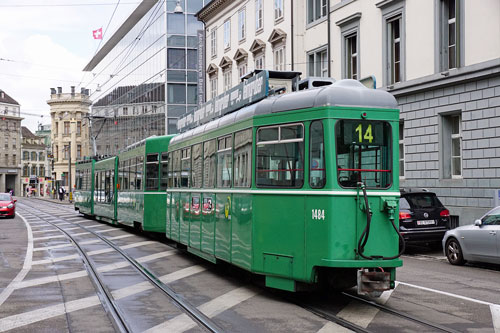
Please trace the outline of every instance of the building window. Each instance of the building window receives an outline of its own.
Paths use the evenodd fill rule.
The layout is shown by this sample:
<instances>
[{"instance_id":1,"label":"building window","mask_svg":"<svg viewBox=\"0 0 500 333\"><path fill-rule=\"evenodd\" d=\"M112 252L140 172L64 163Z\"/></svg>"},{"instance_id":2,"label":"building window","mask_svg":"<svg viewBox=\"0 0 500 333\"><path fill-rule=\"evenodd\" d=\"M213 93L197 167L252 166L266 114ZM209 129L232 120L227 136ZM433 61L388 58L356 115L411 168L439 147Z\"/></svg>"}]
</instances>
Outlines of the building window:
<instances>
[{"instance_id":1,"label":"building window","mask_svg":"<svg viewBox=\"0 0 500 333\"><path fill-rule=\"evenodd\" d=\"M400 122L399 127L399 175L402 179L403 178L405 177L405 157L404 136L404 122Z\"/></svg>"},{"instance_id":2,"label":"building window","mask_svg":"<svg viewBox=\"0 0 500 333\"><path fill-rule=\"evenodd\" d=\"M82 124L81 121L77 121L77 128L76 133L77 135L81 135L81 128Z\"/></svg>"},{"instance_id":3,"label":"building window","mask_svg":"<svg viewBox=\"0 0 500 333\"><path fill-rule=\"evenodd\" d=\"M284 14L283 5L283 0L274 0L274 19L277 20L282 19Z\"/></svg>"},{"instance_id":4,"label":"building window","mask_svg":"<svg viewBox=\"0 0 500 333\"><path fill-rule=\"evenodd\" d=\"M17 166L17 156L18 155L14 154L12 156L12 164L13 166Z\"/></svg>"},{"instance_id":5,"label":"building window","mask_svg":"<svg viewBox=\"0 0 500 333\"><path fill-rule=\"evenodd\" d=\"M37 174L36 166L34 164L31 168L31 173L30 175L36 176Z\"/></svg>"},{"instance_id":6,"label":"building window","mask_svg":"<svg viewBox=\"0 0 500 333\"><path fill-rule=\"evenodd\" d=\"M29 152L25 151L23 153L23 160L28 161L29 161Z\"/></svg>"},{"instance_id":7,"label":"building window","mask_svg":"<svg viewBox=\"0 0 500 333\"><path fill-rule=\"evenodd\" d=\"M128 107L123 107L123 115L126 116L128 115Z\"/></svg>"},{"instance_id":8,"label":"building window","mask_svg":"<svg viewBox=\"0 0 500 333\"><path fill-rule=\"evenodd\" d=\"M440 71L447 70L460 67L460 61L461 23L460 17L462 0L441 0L439 9L437 12L439 13L438 22L440 29L440 36L438 36L440 43Z\"/></svg>"},{"instance_id":9,"label":"building window","mask_svg":"<svg viewBox=\"0 0 500 333\"><path fill-rule=\"evenodd\" d=\"M59 159L59 152L58 145L56 145L55 148L55 160L58 161Z\"/></svg>"},{"instance_id":10,"label":"building window","mask_svg":"<svg viewBox=\"0 0 500 333\"><path fill-rule=\"evenodd\" d=\"M239 78L243 77L247 72L247 63L245 62L238 65L238 70Z\"/></svg>"},{"instance_id":11,"label":"building window","mask_svg":"<svg viewBox=\"0 0 500 333\"><path fill-rule=\"evenodd\" d=\"M231 40L230 42L231 36L231 27L230 20L228 20L224 22L224 49L229 49L231 45Z\"/></svg>"},{"instance_id":12,"label":"building window","mask_svg":"<svg viewBox=\"0 0 500 333\"><path fill-rule=\"evenodd\" d=\"M244 8L238 12L238 39L240 42L244 40L246 37L246 9Z\"/></svg>"},{"instance_id":13,"label":"building window","mask_svg":"<svg viewBox=\"0 0 500 333\"><path fill-rule=\"evenodd\" d=\"M262 5L263 0L256 0L255 3L255 9L256 27L256 31L263 29L263 3Z\"/></svg>"},{"instance_id":14,"label":"building window","mask_svg":"<svg viewBox=\"0 0 500 333\"><path fill-rule=\"evenodd\" d=\"M326 48L318 51L308 54L308 64L309 76L328 77L328 54Z\"/></svg>"},{"instance_id":15,"label":"building window","mask_svg":"<svg viewBox=\"0 0 500 333\"><path fill-rule=\"evenodd\" d=\"M55 122L55 126L54 131L55 136L59 135L58 134L58 122Z\"/></svg>"},{"instance_id":16,"label":"building window","mask_svg":"<svg viewBox=\"0 0 500 333\"><path fill-rule=\"evenodd\" d=\"M450 114L442 117L442 141L440 146L442 154L441 156L442 164L443 178L462 178L462 141L461 118L461 114Z\"/></svg>"},{"instance_id":17,"label":"building window","mask_svg":"<svg viewBox=\"0 0 500 333\"><path fill-rule=\"evenodd\" d=\"M308 16L308 22L306 23L311 23L327 15L327 0L308 0L307 6Z\"/></svg>"},{"instance_id":18,"label":"building window","mask_svg":"<svg viewBox=\"0 0 500 333\"><path fill-rule=\"evenodd\" d=\"M39 176L41 177L45 177L45 168L44 166L40 166L39 169Z\"/></svg>"},{"instance_id":19,"label":"building window","mask_svg":"<svg viewBox=\"0 0 500 333\"><path fill-rule=\"evenodd\" d=\"M16 149L17 145L17 141L16 138L13 138L12 141L12 148L15 149Z\"/></svg>"},{"instance_id":20,"label":"building window","mask_svg":"<svg viewBox=\"0 0 500 333\"><path fill-rule=\"evenodd\" d=\"M68 160L69 158L69 145L65 145L64 148L64 155L63 155L64 157L63 158L64 160Z\"/></svg>"},{"instance_id":21,"label":"building window","mask_svg":"<svg viewBox=\"0 0 500 333\"><path fill-rule=\"evenodd\" d=\"M70 123L69 121L65 121L64 124L64 129L63 134L65 135L69 135L70 133Z\"/></svg>"},{"instance_id":22,"label":"building window","mask_svg":"<svg viewBox=\"0 0 500 333\"><path fill-rule=\"evenodd\" d=\"M382 34L383 38L382 43L383 47L382 52L384 68L383 77L383 85L388 86L405 80L405 5L405 1L384 1L375 5L382 10Z\"/></svg>"},{"instance_id":23,"label":"building window","mask_svg":"<svg viewBox=\"0 0 500 333\"><path fill-rule=\"evenodd\" d=\"M28 177L29 175L29 169L28 165L24 165L23 168L23 177Z\"/></svg>"},{"instance_id":24,"label":"building window","mask_svg":"<svg viewBox=\"0 0 500 333\"><path fill-rule=\"evenodd\" d=\"M211 31L210 35L211 37L211 57L214 58L217 56L217 29L215 28L214 27Z\"/></svg>"},{"instance_id":25,"label":"building window","mask_svg":"<svg viewBox=\"0 0 500 333\"><path fill-rule=\"evenodd\" d=\"M264 53L262 53L254 57L255 61L255 69L264 69L265 67L265 57Z\"/></svg>"},{"instance_id":26,"label":"building window","mask_svg":"<svg viewBox=\"0 0 500 333\"><path fill-rule=\"evenodd\" d=\"M345 63L346 72L346 78L353 79L358 79L358 63L357 40L357 35L356 33L346 37L345 40L346 46L345 44L346 54L345 58L346 64Z\"/></svg>"},{"instance_id":27,"label":"building window","mask_svg":"<svg viewBox=\"0 0 500 333\"><path fill-rule=\"evenodd\" d=\"M218 79L217 76L213 76L215 77L210 78L210 89L211 87L210 94L210 98L213 99L218 95L217 87L218 83Z\"/></svg>"},{"instance_id":28,"label":"building window","mask_svg":"<svg viewBox=\"0 0 500 333\"><path fill-rule=\"evenodd\" d=\"M43 152L40 152L39 155L39 161L44 161L45 160L45 156Z\"/></svg>"},{"instance_id":29,"label":"building window","mask_svg":"<svg viewBox=\"0 0 500 333\"><path fill-rule=\"evenodd\" d=\"M33 161L37 161L37 153L35 152L31 152L31 160Z\"/></svg>"},{"instance_id":30,"label":"building window","mask_svg":"<svg viewBox=\"0 0 500 333\"><path fill-rule=\"evenodd\" d=\"M76 157L77 159L81 159L81 145L77 145L77 152Z\"/></svg>"},{"instance_id":31,"label":"building window","mask_svg":"<svg viewBox=\"0 0 500 333\"><path fill-rule=\"evenodd\" d=\"M281 46L274 49L274 68L275 70L284 71L286 67L285 64L285 46Z\"/></svg>"},{"instance_id":32,"label":"building window","mask_svg":"<svg viewBox=\"0 0 500 333\"><path fill-rule=\"evenodd\" d=\"M401 16L397 16L386 23L388 24L389 38L388 52L389 56L389 67L390 83L393 84L402 81L401 74Z\"/></svg>"},{"instance_id":33,"label":"building window","mask_svg":"<svg viewBox=\"0 0 500 333\"><path fill-rule=\"evenodd\" d=\"M225 91L229 90L232 86L231 79L232 75L232 71L231 69L227 69L227 70L223 72L224 87L224 91Z\"/></svg>"}]
</instances>

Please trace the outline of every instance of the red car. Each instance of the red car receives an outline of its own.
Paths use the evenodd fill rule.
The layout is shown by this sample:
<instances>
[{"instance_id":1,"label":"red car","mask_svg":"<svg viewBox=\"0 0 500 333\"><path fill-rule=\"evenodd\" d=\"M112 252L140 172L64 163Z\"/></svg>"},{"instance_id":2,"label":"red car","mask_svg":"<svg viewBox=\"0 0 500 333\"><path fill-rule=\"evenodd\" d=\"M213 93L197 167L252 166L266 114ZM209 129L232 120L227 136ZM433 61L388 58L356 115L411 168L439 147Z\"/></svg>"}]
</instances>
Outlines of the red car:
<instances>
[{"instance_id":1,"label":"red car","mask_svg":"<svg viewBox=\"0 0 500 333\"><path fill-rule=\"evenodd\" d=\"M8 193L0 193L0 216L3 216L13 218L15 217L15 204L17 200L12 198L12 196Z\"/></svg>"}]
</instances>

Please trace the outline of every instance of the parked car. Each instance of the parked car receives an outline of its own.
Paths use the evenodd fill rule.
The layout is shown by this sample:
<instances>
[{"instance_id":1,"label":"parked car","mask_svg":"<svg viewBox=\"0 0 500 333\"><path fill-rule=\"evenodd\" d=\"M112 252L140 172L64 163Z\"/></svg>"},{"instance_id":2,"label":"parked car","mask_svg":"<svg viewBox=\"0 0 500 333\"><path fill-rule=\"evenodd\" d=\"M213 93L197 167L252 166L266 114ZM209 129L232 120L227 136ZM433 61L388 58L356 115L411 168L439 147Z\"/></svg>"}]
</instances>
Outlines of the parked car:
<instances>
[{"instance_id":1,"label":"parked car","mask_svg":"<svg viewBox=\"0 0 500 333\"><path fill-rule=\"evenodd\" d=\"M419 243L429 245L433 247L441 246L442 239L446 231L450 229L450 217L449 210L445 208L438 198L435 193L422 189L401 189L401 195L399 203L399 229L406 243L415 244Z\"/></svg>"},{"instance_id":2,"label":"parked car","mask_svg":"<svg viewBox=\"0 0 500 333\"><path fill-rule=\"evenodd\" d=\"M453 265L462 265L467 261L477 261L489 263L500 264L500 205L487 213L480 219L476 220L473 225L468 225L460 227L447 231L442 241L444 252L449 262Z\"/></svg>"},{"instance_id":3,"label":"parked car","mask_svg":"<svg viewBox=\"0 0 500 333\"><path fill-rule=\"evenodd\" d=\"M0 193L0 216L3 216L13 218L15 217L15 203L18 201L12 197L9 193Z\"/></svg>"}]
</instances>

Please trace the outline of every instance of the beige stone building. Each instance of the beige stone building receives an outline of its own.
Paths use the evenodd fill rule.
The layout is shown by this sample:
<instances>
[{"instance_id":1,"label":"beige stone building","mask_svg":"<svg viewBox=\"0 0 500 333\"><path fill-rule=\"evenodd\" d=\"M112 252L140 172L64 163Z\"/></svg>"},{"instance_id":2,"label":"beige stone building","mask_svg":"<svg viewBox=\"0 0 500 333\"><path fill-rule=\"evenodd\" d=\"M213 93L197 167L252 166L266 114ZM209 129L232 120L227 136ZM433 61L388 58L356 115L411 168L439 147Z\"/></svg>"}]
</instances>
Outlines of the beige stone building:
<instances>
[{"instance_id":1,"label":"beige stone building","mask_svg":"<svg viewBox=\"0 0 500 333\"><path fill-rule=\"evenodd\" d=\"M0 89L0 192L7 192L12 189L15 195L19 195L21 191L20 182L20 152L21 143L20 126L22 118L20 116L20 106L18 102Z\"/></svg>"},{"instance_id":2,"label":"beige stone building","mask_svg":"<svg viewBox=\"0 0 500 333\"><path fill-rule=\"evenodd\" d=\"M88 90L82 88L81 93L75 93L75 86L71 86L71 93L62 93L62 88L51 88L51 98L46 102L50 105L52 136L52 152L54 160L54 167L52 171L52 178L55 182L54 187L63 186L68 193L71 185L72 188L75 183L75 162L89 155L89 130L88 121L89 107L91 103ZM69 176L69 165L71 165L71 180Z\"/></svg>"},{"instance_id":3,"label":"beige stone building","mask_svg":"<svg viewBox=\"0 0 500 333\"><path fill-rule=\"evenodd\" d=\"M48 196L52 188L52 184L48 154L49 152L48 148L44 143L45 138L34 134L26 127L22 126L21 131L22 135L21 148L21 156L22 172L21 177L22 193L23 197L29 194L35 196Z\"/></svg>"}]
</instances>

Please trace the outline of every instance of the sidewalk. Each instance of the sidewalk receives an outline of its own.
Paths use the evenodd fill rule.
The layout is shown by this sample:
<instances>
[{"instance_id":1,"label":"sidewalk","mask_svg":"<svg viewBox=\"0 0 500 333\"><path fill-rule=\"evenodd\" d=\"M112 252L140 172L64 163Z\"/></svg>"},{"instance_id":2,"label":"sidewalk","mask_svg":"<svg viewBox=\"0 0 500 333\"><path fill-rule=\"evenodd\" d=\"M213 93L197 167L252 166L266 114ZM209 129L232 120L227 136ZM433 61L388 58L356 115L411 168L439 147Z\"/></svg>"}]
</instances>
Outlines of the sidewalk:
<instances>
[{"instance_id":1,"label":"sidewalk","mask_svg":"<svg viewBox=\"0 0 500 333\"><path fill-rule=\"evenodd\" d=\"M66 198L65 200L61 201L58 199L54 199L50 197L45 197L23 197L28 200L32 199L45 201L60 204L69 205L73 205L73 203L70 203L68 199Z\"/></svg>"}]
</instances>

